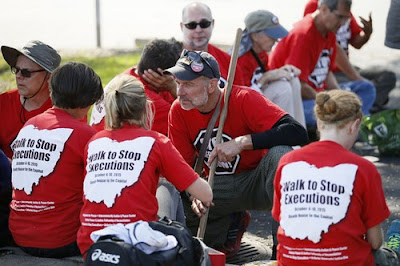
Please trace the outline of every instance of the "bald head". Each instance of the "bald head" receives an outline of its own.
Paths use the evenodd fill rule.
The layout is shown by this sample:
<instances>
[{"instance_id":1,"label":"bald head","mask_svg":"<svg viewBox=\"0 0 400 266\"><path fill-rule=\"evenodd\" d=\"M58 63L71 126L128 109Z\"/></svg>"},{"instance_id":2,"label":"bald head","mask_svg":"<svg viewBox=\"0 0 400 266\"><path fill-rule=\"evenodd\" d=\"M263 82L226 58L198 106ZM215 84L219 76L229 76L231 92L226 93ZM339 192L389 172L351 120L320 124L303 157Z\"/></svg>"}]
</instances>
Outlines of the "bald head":
<instances>
[{"instance_id":1,"label":"bald head","mask_svg":"<svg viewBox=\"0 0 400 266\"><path fill-rule=\"evenodd\" d=\"M190 16L191 13L200 13L207 16L206 18L210 20L212 20L212 13L210 8L206 4L199 2L194 2L185 6L182 11L182 22L186 23L187 21L188 23L188 15Z\"/></svg>"}]
</instances>

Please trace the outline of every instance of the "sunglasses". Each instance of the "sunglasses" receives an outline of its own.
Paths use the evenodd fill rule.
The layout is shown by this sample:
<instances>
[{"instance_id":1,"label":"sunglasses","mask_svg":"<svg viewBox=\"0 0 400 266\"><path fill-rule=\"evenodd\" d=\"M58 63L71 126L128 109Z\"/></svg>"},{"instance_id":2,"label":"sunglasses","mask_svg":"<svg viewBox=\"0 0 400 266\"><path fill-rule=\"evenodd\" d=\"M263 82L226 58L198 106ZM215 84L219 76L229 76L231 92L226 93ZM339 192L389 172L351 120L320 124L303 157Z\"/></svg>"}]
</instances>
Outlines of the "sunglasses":
<instances>
[{"instance_id":1,"label":"sunglasses","mask_svg":"<svg viewBox=\"0 0 400 266\"><path fill-rule=\"evenodd\" d=\"M198 23L194 21L184 24L184 26L188 29L192 30L196 29L198 25L203 29L206 28L208 28L211 24L213 22L205 19L203 19Z\"/></svg>"},{"instance_id":2,"label":"sunglasses","mask_svg":"<svg viewBox=\"0 0 400 266\"><path fill-rule=\"evenodd\" d=\"M181 59L183 58L187 60L188 61L188 65L190 65L193 71L197 72L201 72L203 70L197 71L195 71L196 67L191 65L194 63L196 63L196 65L204 63L210 68L212 72L214 77L217 78L217 76L214 71L213 68L208 61L204 59L201 55L202 52L189 51L185 49L184 49L181 54Z\"/></svg>"},{"instance_id":3,"label":"sunglasses","mask_svg":"<svg viewBox=\"0 0 400 266\"><path fill-rule=\"evenodd\" d=\"M32 74L33 73L46 71L45 69L37 70L35 70L31 71L26 69L22 69L16 66L12 66L11 68L11 72L16 75L20 72L21 72L21 75L26 78L30 78Z\"/></svg>"}]
</instances>

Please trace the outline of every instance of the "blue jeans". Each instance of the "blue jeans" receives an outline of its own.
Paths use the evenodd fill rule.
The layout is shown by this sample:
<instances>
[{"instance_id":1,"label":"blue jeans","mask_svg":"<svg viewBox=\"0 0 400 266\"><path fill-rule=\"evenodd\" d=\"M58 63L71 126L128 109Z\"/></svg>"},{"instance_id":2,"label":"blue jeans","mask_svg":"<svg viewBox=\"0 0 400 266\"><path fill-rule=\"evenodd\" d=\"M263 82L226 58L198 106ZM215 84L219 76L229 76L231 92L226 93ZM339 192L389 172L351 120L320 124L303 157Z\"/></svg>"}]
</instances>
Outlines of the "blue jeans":
<instances>
[{"instance_id":1,"label":"blue jeans","mask_svg":"<svg viewBox=\"0 0 400 266\"><path fill-rule=\"evenodd\" d=\"M376 90L374 86L371 82L365 81L349 81L351 82L339 83L340 88L344 89L348 89L358 95L362 103L362 111L364 115L370 115L370 110L375 101L376 95ZM316 127L316 121L314 113L315 100L303 100L304 111L306 120L306 126Z\"/></svg>"}]
</instances>

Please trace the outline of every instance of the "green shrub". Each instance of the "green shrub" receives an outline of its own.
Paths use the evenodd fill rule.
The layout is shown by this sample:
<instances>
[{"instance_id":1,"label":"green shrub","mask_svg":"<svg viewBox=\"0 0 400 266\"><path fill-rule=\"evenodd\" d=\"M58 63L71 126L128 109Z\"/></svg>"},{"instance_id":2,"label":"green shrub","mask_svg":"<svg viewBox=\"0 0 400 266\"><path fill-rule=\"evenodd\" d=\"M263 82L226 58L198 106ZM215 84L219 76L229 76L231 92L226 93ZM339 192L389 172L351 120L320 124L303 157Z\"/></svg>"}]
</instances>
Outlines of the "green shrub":
<instances>
[{"instance_id":1,"label":"green shrub","mask_svg":"<svg viewBox=\"0 0 400 266\"><path fill-rule=\"evenodd\" d=\"M114 77L128 68L132 66L136 65L140 57L139 51L134 53L130 53L118 54L107 56L87 56L83 55L75 56L67 56L63 57L62 63L71 61L82 62L87 64L92 67L95 71L101 78L104 86ZM0 92L3 92L12 89L16 87L14 74L13 76L8 65L1 56L0 63Z\"/></svg>"}]
</instances>

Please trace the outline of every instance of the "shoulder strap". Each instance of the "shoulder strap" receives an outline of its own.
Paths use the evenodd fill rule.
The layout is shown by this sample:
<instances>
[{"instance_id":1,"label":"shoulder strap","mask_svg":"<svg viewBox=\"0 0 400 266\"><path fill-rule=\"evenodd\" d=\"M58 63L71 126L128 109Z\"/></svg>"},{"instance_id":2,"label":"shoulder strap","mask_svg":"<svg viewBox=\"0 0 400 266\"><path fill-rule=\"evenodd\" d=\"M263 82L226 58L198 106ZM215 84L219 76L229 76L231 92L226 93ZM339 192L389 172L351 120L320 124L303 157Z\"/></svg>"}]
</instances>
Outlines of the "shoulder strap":
<instances>
[{"instance_id":1,"label":"shoulder strap","mask_svg":"<svg viewBox=\"0 0 400 266\"><path fill-rule=\"evenodd\" d=\"M199 155L196 162L194 169L197 173L201 176L203 168L203 163L205 155L206 147L207 147L214 127L217 119L218 119L220 112L220 108L222 96L220 96L218 103L212 117L209 122L207 128L205 136L199 152Z\"/></svg>"},{"instance_id":2,"label":"shoulder strap","mask_svg":"<svg viewBox=\"0 0 400 266\"><path fill-rule=\"evenodd\" d=\"M254 58L255 58L259 65L262 71L262 73L265 73L266 72L265 68L263 64L256 53L255 52L252 48L250 50Z\"/></svg>"}]
</instances>

